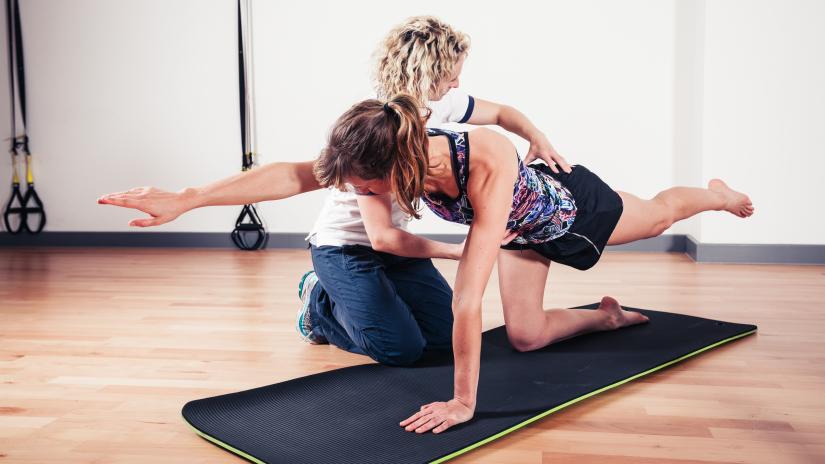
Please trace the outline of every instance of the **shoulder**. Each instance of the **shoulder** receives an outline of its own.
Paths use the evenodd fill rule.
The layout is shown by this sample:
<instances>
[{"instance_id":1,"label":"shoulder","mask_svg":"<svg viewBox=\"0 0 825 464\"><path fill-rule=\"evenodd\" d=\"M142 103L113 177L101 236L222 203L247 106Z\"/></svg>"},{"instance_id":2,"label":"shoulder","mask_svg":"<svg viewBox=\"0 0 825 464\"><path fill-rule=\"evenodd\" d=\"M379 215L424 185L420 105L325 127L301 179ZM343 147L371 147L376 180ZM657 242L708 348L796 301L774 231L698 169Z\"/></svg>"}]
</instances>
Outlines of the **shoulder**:
<instances>
[{"instance_id":1,"label":"shoulder","mask_svg":"<svg viewBox=\"0 0 825 464\"><path fill-rule=\"evenodd\" d=\"M467 133L467 142L470 147L473 159L473 163L478 163L485 164L489 163L498 164L505 159L512 160L517 156L515 147L511 141L504 135L494 130L486 128L480 128Z\"/></svg>"},{"instance_id":2,"label":"shoulder","mask_svg":"<svg viewBox=\"0 0 825 464\"><path fill-rule=\"evenodd\" d=\"M430 125L438 125L448 123L463 123L467 121L472 114L474 103L473 97L458 89L451 89L441 100L435 101L430 101L428 105L431 111L431 120Z\"/></svg>"},{"instance_id":3,"label":"shoulder","mask_svg":"<svg viewBox=\"0 0 825 464\"><path fill-rule=\"evenodd\" d=\"M508 182L516 178L518 171L517 153L513 144L507 137L496 131L485 128L479 128L468 133L467 139L470 155L470 165L471 169L470 184L475 180L484 183L492 178L501 179Z\"/></svg>"}]
</instances>

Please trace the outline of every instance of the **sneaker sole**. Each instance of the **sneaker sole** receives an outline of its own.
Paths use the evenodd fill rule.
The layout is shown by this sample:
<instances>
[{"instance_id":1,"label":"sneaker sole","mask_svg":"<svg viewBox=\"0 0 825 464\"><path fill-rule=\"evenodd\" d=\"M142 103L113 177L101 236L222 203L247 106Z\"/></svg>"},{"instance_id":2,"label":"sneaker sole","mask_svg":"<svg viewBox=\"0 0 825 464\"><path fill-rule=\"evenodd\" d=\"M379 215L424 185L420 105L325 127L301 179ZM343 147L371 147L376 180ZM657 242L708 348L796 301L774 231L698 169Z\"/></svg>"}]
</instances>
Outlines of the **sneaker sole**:
<instances>
[{"instance_id":1,"label":"sneaker sole","mask_svg":"<svg viewBox=\"0 0 825 464\"><path fill-rule=\"evenodd\" d=\"M297 288L299 289L298 294L302 300L302 304L296 316L296 330L304 341L311 344L316 344L309 336L304 334L303 329L303 320L308 310L309 300L308 296L306 299L301 298L306 281L314 271L307 271L302 277ZM317 275L316 277L316 284L317 282Z\"/></svg>"}]
</instances>

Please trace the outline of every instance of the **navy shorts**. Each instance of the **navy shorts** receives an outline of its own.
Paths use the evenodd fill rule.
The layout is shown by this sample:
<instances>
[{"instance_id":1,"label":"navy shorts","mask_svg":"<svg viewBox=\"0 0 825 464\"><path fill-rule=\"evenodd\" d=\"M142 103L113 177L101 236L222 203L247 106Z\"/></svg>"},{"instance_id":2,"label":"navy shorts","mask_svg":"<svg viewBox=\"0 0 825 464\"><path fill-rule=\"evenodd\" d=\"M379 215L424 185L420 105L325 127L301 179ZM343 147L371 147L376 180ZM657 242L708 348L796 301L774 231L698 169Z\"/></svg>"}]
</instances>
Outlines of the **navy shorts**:
<instances>
[{"instance_id":1,"label":"navy shorts","mask_svg":"<svg viewBox=\"0 0 825 464\"><path fill-rule=\"evenodd\" d=\"M552 172L547 165L536 163L528 167L544 172L557 180L572 193L577 209L576 216L573 224L565 234L551 241L535 244L518 244L512 243L502 246L503 249L514 250L530 249L553 261L581 270L589 269L597 263L622 214L623 206L621 197L594 173L580 165L573 166L570 174L561 171L557 174Z\"/></svg>"}]
</instances>

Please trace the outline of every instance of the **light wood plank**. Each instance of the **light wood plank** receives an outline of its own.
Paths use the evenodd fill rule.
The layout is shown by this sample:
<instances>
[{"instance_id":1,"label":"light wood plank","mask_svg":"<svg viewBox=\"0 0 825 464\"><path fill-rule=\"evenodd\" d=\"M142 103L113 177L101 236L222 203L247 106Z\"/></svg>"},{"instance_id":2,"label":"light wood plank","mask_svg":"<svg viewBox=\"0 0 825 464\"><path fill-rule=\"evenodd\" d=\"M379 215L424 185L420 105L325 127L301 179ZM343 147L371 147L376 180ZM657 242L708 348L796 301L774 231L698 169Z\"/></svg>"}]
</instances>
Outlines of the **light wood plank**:
<instances>
[{"instance_id":1,"label":"light wood plank","mask_svg":"<svg viewBox=\"0 0 825 464\"><path fill-rule=\"evenodd\" d=\"M366 358L326 346L310 346L299 341L293 330L297 279L311 264L305 250L268 250L254 254L226 249L0 249L0 461L20 463L196 463L245 462L197 437L180 418L180 407L189 400L268 384L318 372L369 362ZM588 400L456 459L455 463L671 463L825 463L825 377L825 266L719 265L695 264L682 254L609 252L597 267L584 273L554 264L547 286L547 307L571 306L595 301L610 294L624 304L760 325L759 334ZM504 323L495 275L484 298L484 326L486 330ZM438 260L437 266L452 282L457 263Z\"/></svg>"}]
</instances>

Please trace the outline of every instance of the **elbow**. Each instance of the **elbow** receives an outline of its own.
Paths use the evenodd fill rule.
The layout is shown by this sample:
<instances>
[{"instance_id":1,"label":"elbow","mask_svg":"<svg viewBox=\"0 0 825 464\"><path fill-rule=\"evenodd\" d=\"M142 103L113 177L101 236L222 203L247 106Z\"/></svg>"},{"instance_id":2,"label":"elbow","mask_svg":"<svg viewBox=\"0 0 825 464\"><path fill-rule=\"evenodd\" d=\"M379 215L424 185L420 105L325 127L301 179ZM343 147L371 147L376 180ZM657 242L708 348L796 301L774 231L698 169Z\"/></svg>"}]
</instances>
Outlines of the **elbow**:
<instances>
[{"instance_id":1,"label":"elbow","mask_svg":"<svg viewBox=\"0 0 825 464\"><path fill-rule=\"evenodd\" d=\"M383 233L375 233L373 234L368 234L369 239L373 250L381 252L387 252L391 251L392 244L390 239L387 234Z\"/></svg>"}]
</instances>

